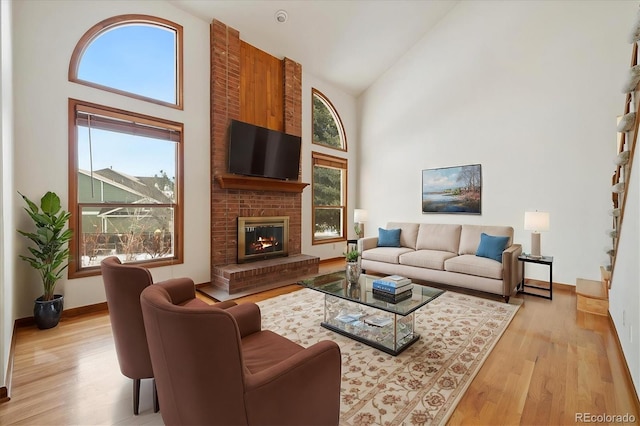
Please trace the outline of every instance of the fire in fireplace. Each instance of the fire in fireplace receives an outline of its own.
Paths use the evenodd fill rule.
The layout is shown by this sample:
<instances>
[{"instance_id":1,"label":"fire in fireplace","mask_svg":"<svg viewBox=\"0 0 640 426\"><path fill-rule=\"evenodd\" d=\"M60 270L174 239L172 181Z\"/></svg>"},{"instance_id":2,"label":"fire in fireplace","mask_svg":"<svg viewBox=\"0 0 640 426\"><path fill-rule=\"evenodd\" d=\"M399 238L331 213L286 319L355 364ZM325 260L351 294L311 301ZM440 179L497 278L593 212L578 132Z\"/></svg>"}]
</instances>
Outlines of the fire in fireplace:
<instances>
[{"instance_id":1,"label":"fire in fireplace","mask_svg":"<svg viewBox=\"0 0 640 426\"><path fill-rule=\"evenodd\" d=\"M284 256L288 256L288 240L289 216L277 216L275 217L238 217L238 223L237 227L238 237L238 263L264 259L272 257Z\"/></svg>"}]
</instances>

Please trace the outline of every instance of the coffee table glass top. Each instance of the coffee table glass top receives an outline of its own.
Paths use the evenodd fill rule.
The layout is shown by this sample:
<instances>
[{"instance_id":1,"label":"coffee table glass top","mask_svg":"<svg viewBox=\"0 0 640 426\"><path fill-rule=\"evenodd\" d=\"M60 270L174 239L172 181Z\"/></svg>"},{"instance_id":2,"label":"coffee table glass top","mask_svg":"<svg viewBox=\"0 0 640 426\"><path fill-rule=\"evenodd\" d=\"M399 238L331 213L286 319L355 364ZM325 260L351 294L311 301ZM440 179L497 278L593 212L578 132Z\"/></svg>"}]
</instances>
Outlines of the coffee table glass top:
<instances>
[{"instance_id":1,"label":"coffee table glass top","mask_svg":"<svg viewBox=\"0 0 640 426\"><path fill-rule=\"evenodd\" d=\"M443 290L412 283L412 295L410 299L395 303L391 303L374 297L372 285L374 280L381 277L361 274L358 284L351 284L347 282L344 271L339 271L334 273L322 275L300 281L299 285L331 295L337 297L380 309L385 311L404 316L427 304L444 293Z\"/></svg>"}]
</instances>

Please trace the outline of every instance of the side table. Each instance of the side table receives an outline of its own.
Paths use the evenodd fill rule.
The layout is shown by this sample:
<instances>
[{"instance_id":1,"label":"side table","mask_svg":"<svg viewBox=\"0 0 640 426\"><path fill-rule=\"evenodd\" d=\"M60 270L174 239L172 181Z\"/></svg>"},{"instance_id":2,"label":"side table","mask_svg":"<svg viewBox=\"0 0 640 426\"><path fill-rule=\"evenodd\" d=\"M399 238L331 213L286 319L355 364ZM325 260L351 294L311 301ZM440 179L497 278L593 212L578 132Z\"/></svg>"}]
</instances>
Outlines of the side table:
<instances>
[{"instance_id":1,"label":"side table","mask_svg":"<svg viewBox=\"0 0 640 426\"><path fill-rule=\"evenodd\" d=\"M351 249L357 250L357 247L358 239L347 239L347 251L353 250Z\"/></svg>"},{"instance_id":2,"label":"side table","mask_svg":"<svg viewBox=\"0 0 640 426\"><path fill-rule=\"evenodd\" d=\"M527 255L518 255L518 261L522 262L522 280L517 291L523 294L535 296L551 300L553 294L552 289L553 283L552 278L553 260L553 256L543 256L539 258L535 258ZM549 267L549 288L525 284L525 263L532 263L546 265ZM532 288L544 291L548 291L549 295L547 296L543 294L526 292L526 288Z\"/></svg>"}]
</instances>

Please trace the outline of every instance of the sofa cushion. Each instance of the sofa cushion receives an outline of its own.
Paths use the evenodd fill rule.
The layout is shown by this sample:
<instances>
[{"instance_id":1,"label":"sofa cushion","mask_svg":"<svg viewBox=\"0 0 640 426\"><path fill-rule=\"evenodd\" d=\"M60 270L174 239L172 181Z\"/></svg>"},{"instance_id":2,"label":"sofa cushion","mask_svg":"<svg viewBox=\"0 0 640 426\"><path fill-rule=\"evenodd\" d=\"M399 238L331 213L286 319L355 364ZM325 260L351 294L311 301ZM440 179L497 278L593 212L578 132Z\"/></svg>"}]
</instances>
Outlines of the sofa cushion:
<instances>
[{"instance_id":1,"label":"sofa cushion","mask_svg":"<svg viewBox=\"0 0 640 426\"><path fill-rule=\"evenodd\" d=\"M391 222L390 222L387 225L387 229L397 228L401 229L400 244L402 247L406 247L416 249L416 241L418 233L419 225L418 223Z\"/></svg>"},{"instance_id":2,"label":"sofa cushion","mask_svg":"<svg viewBox=\"0 0 640 426\"><path fill-rule=\"evenodd\" d=\"M498 236L508 236L509 238L506 247L510 247L512 244L514 232L513 228L509 226L492 226L470 225L462 225L460 240L460 245L458 253L462 255L465 254L475 255L476 252L480 243L480 237L483 232L489 235Z\"/></svg>"},{"instance_id":3,"label":"sofa cushion","mask_svg":"<svg viewBox=\"0 0 640 426\"><path fill-rule=\"evenodd\" d=\"M476 252L476 256L484 257L498 261L502 263L502 253L506 247L507 242L508 244L509 237L503 236L492 236L485 233L481 233L481 237L480 242L478 248Z\"/></svg>"},{"instance_id":4,"label":"sofa cushion","mask_svg":"<svg viewBox=\"0 0 640 426\"><path fill-rule=\"evenodd\" d=\"M399 257L406 253L413 252L414 250L408 248L402 247L397 248L393 247L378 247L372 249L366 250L362 252L362 259L388 263L395 264L399 264Z\"/></svg>"},{"instance_id":5,"label":"sofa cushion","mask_svg":"<svg viewBox=\"0 0 640 426\"><path fill-rule=\"evenodd\" d=\"M458 253L458 251L462 226L453 224L420 224L417 238L416 247L417 250L433 250L446 251L454 253Z\"/></svg>"},{"instance_id":6,"label":"sofa cushion","mask_svg":"<svg viewBox=\"0 0 640 426\"><path fill-rule=\"evenodd\" d=\"M402 254L399 259L400 264L438 270L444 270L444 261L458 255L447 251L431 250L419 250L412 252Z\"/></svg>"},{"instance_id":7,"label":"sofa cushion","mask_svg":"<svg viewBox=\"0 0 640 426\"><path fill-rule=\"evenodd\" d=\"M400 241L401 229L387 229L379 228L378 243L377 242L378 247L400 247Z\"/></svg>"},{"instance_id":8,"label":"sofa cushion","mask_svg":"<svg viewBox=\"0 0 640 426\"><path fill-rule=\"evenodd\" d=\"M483 257L479 257L474 255L461 255L452 258L445 261L444 268L447 271L495 279L503 279L503 267L502 263L494 260Z\"/></svg>"}]
</instances>

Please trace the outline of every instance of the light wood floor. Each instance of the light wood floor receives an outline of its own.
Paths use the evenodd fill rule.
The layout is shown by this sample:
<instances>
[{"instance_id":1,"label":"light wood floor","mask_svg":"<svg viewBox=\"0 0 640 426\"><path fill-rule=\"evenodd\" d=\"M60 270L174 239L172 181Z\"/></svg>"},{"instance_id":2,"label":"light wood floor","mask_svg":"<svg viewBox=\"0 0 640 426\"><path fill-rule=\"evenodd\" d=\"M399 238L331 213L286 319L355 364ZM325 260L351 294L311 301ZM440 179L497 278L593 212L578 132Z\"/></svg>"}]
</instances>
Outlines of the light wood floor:
<instances>
[{"instance_id":1,"label":"light wood floor","mask_svg":"<svg viewBox=\"0 0 640 426\"><path fill-rule=\"evenodd\" d=\"M509 424L550 425L575 424L576 413L619 415L630 414L639 422L640 416L637 399L630 383L608 318L576 312L576 299L572 290L555 290L553 302L525 295L523 305L460 402L448 424L481 424L488 425ZM27 425L162 424L160 413L153 414L150 381L143 381L140 416L133 416L131 405L132 382L120 374L112 338L108 314L94 313L63 320L56 328L42 331L25 327L18 330L10 401L0 405L0 425L23 424ZM297 290L298 286L289 286L242 299L238 302L260 300Z\"/></svg>"}]
</instances>

